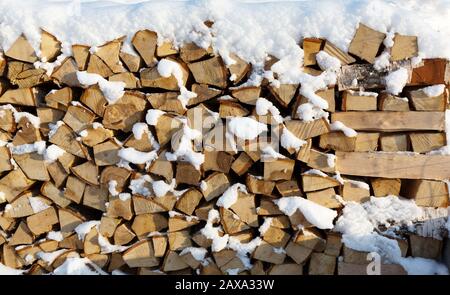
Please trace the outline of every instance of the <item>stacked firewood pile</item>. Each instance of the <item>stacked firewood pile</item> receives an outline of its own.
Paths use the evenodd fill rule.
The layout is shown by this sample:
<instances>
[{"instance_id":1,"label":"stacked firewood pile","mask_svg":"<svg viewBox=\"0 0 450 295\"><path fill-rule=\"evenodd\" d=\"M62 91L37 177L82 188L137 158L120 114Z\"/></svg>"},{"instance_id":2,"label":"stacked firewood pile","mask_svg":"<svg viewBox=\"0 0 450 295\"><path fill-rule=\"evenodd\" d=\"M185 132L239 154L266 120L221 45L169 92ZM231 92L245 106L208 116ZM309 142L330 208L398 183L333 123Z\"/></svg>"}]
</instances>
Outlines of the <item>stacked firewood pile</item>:
<instances>
[{"instance_id":1,"label":"stacked firewood pile","mask_svg":"<svg viewBox=\"0 0 450 295\"><path fill-rule=\"evenodd\" d=\"M312 210L340 213L345 202L366 202L371 196L380 197L395 195L414 199L419 207L448 207L448 189L444 180L450 178L450 158L445 152L447 143L445 114L448 104L449 62L442 59L426 59L417 64L411 63L418 54L417 37L395 34L391 48L382 44L386 35L360 24L347 53L323 39L305 38L299 44L304 50L304 72L314 77L322 73L315 56L322 51L340 62L336 85L315 92L327 104L324 108L330 117L317 115L307 119L309 103L298 84L275 84L264 78L260 86L246 85L252 66L232 53L234 63L227 65L213 50L186 43L178 50L169 43L157 44L157 34L148 30L137 31L131 42L138 56L122 50L124 37L95 48L85 45L72 45L72 56L62 56L59 39L44 30L38 55L23 35L5 52L0 60L0 207L0 256L2 265L32 274L56 273L69 261L81 261L99 273L163 274L365 274L368 254L343 246L340 234L298 209L281 208L281 200L302 198ZM403 255L436 259L441 255L442 240L411 233L398 240ZM408 74L406 88L386 92L388 77L399 68ZM405 273L400 265L387 264L382 270L386 273ZM388 65L380 69L375 59L385 52L389 53ZM266 71L278 61L275 57L268 57ZM54 65L52 69L38 67L41 62Z\"/></svg>"}]
</instances>

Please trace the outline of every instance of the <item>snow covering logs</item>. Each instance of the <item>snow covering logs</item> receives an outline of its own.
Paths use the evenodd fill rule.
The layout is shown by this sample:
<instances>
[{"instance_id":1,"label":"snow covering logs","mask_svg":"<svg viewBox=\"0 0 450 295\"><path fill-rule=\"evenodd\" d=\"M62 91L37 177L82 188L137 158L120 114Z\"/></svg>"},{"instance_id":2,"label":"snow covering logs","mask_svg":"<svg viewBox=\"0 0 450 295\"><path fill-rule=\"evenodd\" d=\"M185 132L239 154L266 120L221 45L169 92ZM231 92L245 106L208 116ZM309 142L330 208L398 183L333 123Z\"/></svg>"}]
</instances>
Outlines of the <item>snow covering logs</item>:
<instances>
[{"instance_id":1,"label":"snow covering logs","mask_svg":"<svg viewBox=\"0 0 450 295\"><path fill-rule=\"evenodd\" d=\"M285 67L275 56L268 57L261 84L248 83L253 65L234 54L222 58L213 48L202 48L191 42L175 49L170 42L158 44L156 33L149 30L138 31L131 40L136 54L122 51L123 37L99 46L72 44L72 56L61 55L61 42L49 32L42 31L40 50L36 51L22 35L2 55L0 62L0 201L2 209L0 219L1 273L108 274L366 274L367 252L377 251L382 257L381 274L448 273L446 267L438 262L449 227L447 206L449 193L445 180L450 179L448 88L450 63L444 59L419 59L416 37L382 33L360 23L346 53L325 39L305 38L298 43L304 53L302 76L297 84L280 83L275 69Z\"/></svg>"}]
</instances>

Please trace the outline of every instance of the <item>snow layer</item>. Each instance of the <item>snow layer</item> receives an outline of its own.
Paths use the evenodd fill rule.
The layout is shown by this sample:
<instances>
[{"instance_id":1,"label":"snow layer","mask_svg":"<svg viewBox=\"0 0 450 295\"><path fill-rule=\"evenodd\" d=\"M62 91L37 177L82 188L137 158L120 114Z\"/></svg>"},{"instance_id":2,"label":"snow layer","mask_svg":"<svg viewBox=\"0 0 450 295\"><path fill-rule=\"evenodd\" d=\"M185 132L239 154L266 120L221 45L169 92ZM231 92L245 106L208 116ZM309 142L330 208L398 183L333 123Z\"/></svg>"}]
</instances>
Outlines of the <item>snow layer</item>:
<instances>
[{"instance_id":1,"label":"snow layer","mask_svg":"<svg viewBox=\"0 0 450 295\"><path fill-rule=\"evenodd\" d=\"M53 271L53 274L58 275L106 275L107 273L105 272L94 263L87 258L70 257L66 259L64 263L58 267Z\"/></svg>"},{"instance_id":2,"label":"snow layer","mask_svg":"<svg viewBox=\"0 0 450 295\"><path fill-rule=\"evenodd\" d=\"M282 212L289 216L293 215L298 209L301 212L307 220L309 222L315 226L321 229L331 229L334 227L333 222L334 218L337 216L337 212L335 211L317 204L304 198L295 196L293 197L285 197L275 200L274 202L279 208Z\"/></svg>"},{"instance_id":3,"label":"snow layer","mask_svg":"<svg viewBox=\"0 0 450 295\"><path fill-rule=\"evenodd\" d=\"M233 49L240 57L258 64L262 63L268 53L280 58L299 55L298 41L304 36L325 37L345 51L348 47L359 21L364 21L368 26L385 33L390 31L408 35L418 35L419 50L426 57L450 57L450 43L446 37L450 35L450 29L447 22L450 12L450 3L444 0L425 2L417 0L396 2L376 0L312 1L294 1L279 3L275 1L230 1L216 0L194 1L93 1L89 0L73 1L0 1L0 22L3 28L0 33L1 47L6 51L23 31L35 49L39 49L40 36L39 31L41 27L57 36L63 42L63 52L70 53L70 44L86 44L94 47L124 35L128 37L126 49L132 51L129 41L136 30L147 28L157 31L161 43L164 39L172 40L175 46L192 41L206 48L212 42L221 54L227 55ZM208 19L214 20L214 38L203 22ZM110 22L112 15L127 22ZM306 20L300 25L298 20Z\"/></svg>"},{"instance_id":4,"label":"snow layer","mask_svg":"<svg viewBox=\"0 0 450 295\"><path fill-rule=\"evenodd\" d=\"M256 138L260 134L267 131L268 129L266 124L261 123L250 117L234 117L229 119L227 123L228 131L232 134L236 136L241 139L248 140L252 140Z\"/></svg>"},{"instance_id":5,"label":"snow layer","mask_svg":"<svg viewBox=\"0 0 450 295\"><path fill-rule=\"evenodd\" d=\"M124 160L135 164L144 164L148 162L151 162L157 158L158 156L156 151L146 152L137 151L137 150L131 147L129 148L123 148L118 152L118 156Z\"/></svg>"},{"instance_id":6,"label":"snow layer","mask_svg":"<svg viewBox=\"0 0 450 295\"><path fill-rule=\"evenodd\" d=\"M435 97L441 95L443 92L444 94L445 86L444 84L438 84L440 85L435 85L426 87L421 89L428 97Z\"/></svg>"},{"instance_id":7,"label":"snow layer","mask_svg":"<svg viewBox=\"0 0 450 295\"><path fill-rule=\"evenodd\" d=\"M286 128L283 128L280 140L280 143L283 148L288 149L293 148L294 150L298 152L303 145L307 142L297 137L291 132Z\"/></svg>"},{"instance_id":8,"label":"snow layer","mask_svg":"<svg viewBox=\"0 0 450 295\"><path fill-rule=\"evenodd\" d=\"M238 197L238 192L240 191L246 193L247 193L247 190L245 185L244 184L236 183L231 186L223 193L221 197L217 200L216 205L220 207L223 207L227 209L229 208L237 201Z\"/></svg>"},{"instance_id":9,"label":"snow layer","mask_svg":"<svg viewBox=\"0 0 450 295\"><path fill-rule=\"evenodd\" d=\"M400 68L396 70L391 72L385 77L386 89L388 92L394 95L398 95L402 91L408 80L408 70L404 68Z\"/></svg>"},{"instance_id":10,"label":"snow layer","mask_svg":"<svg viewBox=\"0 0 450 295\"><path fill-rule=\"evenodd\" d=\"M119 100L125 93L124 89L126 85L124 82L118 81L108 81L98 74L90 73L83 71L82 72L78 71L76 74L78 80L82 85L87 86L98 84L99 87L109 104L113 104Z\"/></svg>"},{"instance_id":11,"label":"snow layer","mask_svg":"<svg viewBox=\"0 0 450 295\"><path fill-rule=\"evenodd\" d=\"M379 198L372 197L368 202L361 204L353 202L348 202L344 208L343 213L336 222L335 230L343 233L342 238L343 243L348 247L358 251L371 252L376 252L389 262L399 264L410 274L448 274L447 268L443 265L433 260L420 258L410 257L405 258L401 256L400 248L397 241L377 233L380 225L391 226L410 225L421 216L421 209L415 205L414 201L405 199L401 199L394 196L388 196Z\"/></svg>"},{"instance_id":12,"label":"snow layer","mask_svg":"<svg viewBox=\"0 0 450 295\"><path fill-rule=\"evenodd\" d=\"M173 61L169 59L162 59L158 62L157 69L159 74L163 77L167 78L173 76L176 80L181 94L177 96L184 108L185 108L190 99L197 97L197 94L188 90L184 85L183 80L183 73L181 67L178 63Z\"/></svg>"},{"instance_id":13,"label":"snow layer","mask_svg":"<svg viewBox=\"0 0 450 295\"><path fill-rule=\"evenodd\" d=\"M357 132L353 129L346 126L341 122L340 121L336 121L331 124L330 125L330 129L333 131L342 131L346 137L353 137L357 136Z\"/></svg>"}]
</instances>

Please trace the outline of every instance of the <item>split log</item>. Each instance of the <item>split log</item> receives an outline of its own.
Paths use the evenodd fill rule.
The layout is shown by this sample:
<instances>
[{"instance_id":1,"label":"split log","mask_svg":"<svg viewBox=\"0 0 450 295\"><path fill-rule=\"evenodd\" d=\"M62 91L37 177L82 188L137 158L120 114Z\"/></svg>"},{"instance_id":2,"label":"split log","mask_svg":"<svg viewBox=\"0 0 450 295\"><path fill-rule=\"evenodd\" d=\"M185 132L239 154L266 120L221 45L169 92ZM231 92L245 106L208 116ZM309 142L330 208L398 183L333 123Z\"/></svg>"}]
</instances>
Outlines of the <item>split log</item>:
<instances>
[{"instance_id":1,"label":"split log","mask_svg":"<svg viewBox=\"0 0 450 295\"><path fill-rule=\"evenodd\" d=\"M394 133L392 134L382 134L380 137L380 146L381 150L387 152L408 151L410 145L408 139L408 135L405 133Z\"/></svg>"},{"instance_id":2,"label":"split log","mask_svg":"<svg viewBox=\"0 0 450 295\"><path fill-rule=\"evenodd\" d=\"M157 33L147 30L141 30L136 33L132 39L132 43L137 52L138 52L146 64L148 66L152 66L155 62L154 60L157 43Z\"/></svg>"},{"instance_id":3,"label":"split log","mask_svg":"<svg viewBox=\"0 0 450 295\"><path fill-rule=\"evenodd\" d=\"M444 133L430 132L412 132L407 135L409 135L409 139L411 143L412 149L414 152L421 153L426 153L440 148L446 145L446 137Z\"/></svg>"},{"instance_id":4,"label":"split log","mask_svg":"<svg viewBox=\"0 0 450 295\"><path fill-rule=\"evenodd\" d=\"M385 34L372 29L360 23L354 36L350 44L348 49L349 53L353 54L369 62L369 63L373 63L380 46L386 36Z\"/></svg>"},{"instance_id":5,"label":"split log","mask_svg":"<svg viewBox=\"0 0 450 295\"><path fill-rule=\"evenodd\" d=\"M308 192L306 193L307 199L324 207L335 209L335 208L339 208L343 205L337 200L335 190L332 188L328 188L326 189L312 192Z\"/></svg>"},{"instance_id":6,"label":"split log","mask_svg":"<svg viewBox=\"0 0 450 295\"><path fill-rule=\"evenodd\" d=\"M326 41L324 45L323 50L324 51L330 55L338 59L342 65L345 65L353 63L356 61L353 57L340 49L329 41Z\"/></svg>"},{"instance_id":7,"label":"split log","mask_svg":"<svg viewBox=\"0 0 450 295\"><path fill-rule=\"evenodd\" d=\"M43 61L50 62L54 61L61 51L61 42L57 40L57 38L48 32L42 29L41 33L40 54L40 56Z\"/></svg>"},{"instance_id":8,"label":"split log","mask_svg":"<svg viewBox=\"0 0 450 295\"><path fill-rule=\"evenodd\" d=\"M447 103L447 94L445 90L440 95L434 96L429 96L421 89L416 90L408 92L408 96L411 101L413 106L416 111L445 111Z\"/></svg>"},{"instance_id":9,"label":"split log","mask_svg":"<svg viewBox=\"0 0 450 295\"><path fill-rule=\"evenodd\" d=\"M346 90L348 91L344 91L342 98L342 111L377 111L377 95L362 95L357 92Z\"/></svg>"},{"instance_id":10,"label":"split log","mask_svg":"<svg viewBox=\"0 0 450 295\"><path fill-rule=\"evenodd\" d=\"M314 38L303 38L302 48L304 52L304 58L303 62L304 66L309 66L317 64L315 56L321 49L323 44L323 40L322 39Z\"/></svg>"},{"instance_id":11,"label":"split log","mask_svg":"<svg viewBox=\"0 0 450 295\"><path fill-rule=\"evenodd\" d=\"M272 86L267 87L273 96L277 101L279 103L284 107L287 107L291 101L294 97L295 93L297 92L298 84L282 84L278 87Z\"/></svg>"},{"instance_id":12,"label":"split log","mask_svg":"<svg viewBox=\"0 0 450 295\"><path fill-rule=\"evenodd\" d=\"M382 111L410 111L408 100L404 98L395 96L387 93L386 92L382 92L379 96L378 105L379 110Z\"/></svg>"},{"instance_id":13,"label":"split log","mask_svg":"<svg viewBox=\"0 0 450 295\"><path fill-rule=\"evenodd\" d=\"M219 87L220 88L225 88L227 84L227 71L225 66L223 62L220 57L214 57L207 60L197 62L188 64L189 69L192 73L196 82L202 84L206 84Z\"/></svg>"},{"instance_id":14,"label":"split log","mask_svg":"<svg viewBox=\"0 0 450 295\"><path fill-rule=\"evenodd\" d=\"M422 64L412 70L411 81L406 85L423 85L444 84L450 82L450 63L445 59L424 59Z\"/></svg>"},{"instance_id":15,"label":"split log","mask_svg":"<svg viewBox=\"0 0 450 295\"><path fill-rule=\"evenodd\" d=\"M26 222L31 232L35 235L39 235L43 233L49 232L52 228L53 225L59 222L57 214L54 208L50 206L50 208L44 210L31 216L27 217Z\"/></svg>"},{"instance_id":16,"label":"split log","mask_svg":"<svg viewBox=\"0 0 450 295\"><path fill-rule=\"evenodd\" d=\"M264 180L290 180L292 176L293 170L294 170L295 160L285 158L279 159L269 160L264 162Z\"/></svg>"},{"instance_id":17,"label":"split log","mask_svg":"<svg viewBox=\"0 0 450 295\"><path fill-rule=\"evenodd\" d=\"M248 172L246 179L246 185L249 191L252 193L256 194L271 195L272 192L275 186L275 181L265 180L261 177L254 176L249 173Z\"/></svg>"},{"instance_id":18,"label":"split log","mask_svg":"<svg viewBox=\"0 0 450 295\"><path fill-rule=\"evenodd\" d=\"M74 59L78 68L78 70L82 71L86 70L90 52L89 53L90 47L88 46L76 44L72 45L72 51Z\"/></svg>"},{"instance_id":19,"label":"split log","mask_svg":"<svg viewBox=\"0 0 450 295\"><path fill-rule=\"evenodd\" d=\"M33 63L37 61L37 57L35 52L33 48L28 41L24 36L25 35L20 35L14 42L9 49L5 52L5 56L18 60L26 62Z\"/></svg>"},{"instance_id":20,"label":"split log","mask_svg":"<svg viewBox=\"0 0 450 295\"><path fill-rule=\"evenodd\" d=\"M135 244L130 248L123 253L122 257L126 264L130 267L151 267L159 265L159 259L154 256L154 252L151 240L144 240Z\"/></svg>"},{"instance_id":21,"label":"split log","mask_svg":"<svg viewBox=\"0 0 450 295\"><path fill-rule=\"evenodd\" d=\"M400 179L396 179L374 178L376 179L371 179L371 186L375 197L382 197L390 195L394 195L396 196L400 195L401 184L401 180Z\"/></svg>"},{"instance_id":22,"label":"split log","mask_svg":"<svg viewBox=\"0 0 450 295\"><path fill-rule=\"evenodd\" d=\"M418 55L418 45L416 36L409 36L401 35L396 33L393 39L394 43L391 49L390 56L391 61L395 61L412 58Z\"/></svg>"}]
</instances>

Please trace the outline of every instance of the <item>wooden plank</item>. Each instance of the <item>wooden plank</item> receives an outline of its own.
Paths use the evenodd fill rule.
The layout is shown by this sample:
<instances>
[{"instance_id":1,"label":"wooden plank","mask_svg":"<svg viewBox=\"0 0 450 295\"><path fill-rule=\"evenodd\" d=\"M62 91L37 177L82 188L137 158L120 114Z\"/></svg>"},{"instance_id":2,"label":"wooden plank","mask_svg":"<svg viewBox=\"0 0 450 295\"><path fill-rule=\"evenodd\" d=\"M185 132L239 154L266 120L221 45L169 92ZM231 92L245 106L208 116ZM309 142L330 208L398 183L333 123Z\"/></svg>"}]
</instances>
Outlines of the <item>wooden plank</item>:
<instances>
[{"instance_id":1,"label":"wooden plank","mask_svg":"<svg viewBox=\"0 0 450 295\"><path fill-rule=\"evenodd\" d=\"M450 178L450 157L441 155L427 155L388 153L375 153L353 152L342 152L336 151L336 170L345 175L367 176L374 177L395 178L418 179L444 180Z\"/></svg>"},{"instance_id":2,"label":"wooden plank","mask_svg":"<svg viewBox=\"0 0 450 295\"><path fill-rule=\"evenodd\" d=\"M445 116L444 112L342 112L331 114L331 122L339 121L348 127L356 130L375 131L383 131L387 132L400 131L429 130L436 130L440 131L445 130Z\"/></svg>"}]
</instances>

